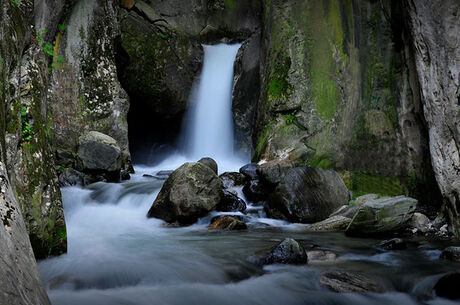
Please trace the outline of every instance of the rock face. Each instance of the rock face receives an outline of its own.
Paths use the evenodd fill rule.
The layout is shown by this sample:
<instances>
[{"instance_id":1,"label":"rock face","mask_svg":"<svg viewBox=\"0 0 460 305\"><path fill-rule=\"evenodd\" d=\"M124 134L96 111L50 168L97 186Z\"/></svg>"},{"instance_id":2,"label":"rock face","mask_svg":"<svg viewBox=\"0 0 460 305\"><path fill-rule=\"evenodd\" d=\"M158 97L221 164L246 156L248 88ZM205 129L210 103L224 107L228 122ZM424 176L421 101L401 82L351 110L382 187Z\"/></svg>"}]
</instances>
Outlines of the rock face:
<instances>
[{"instance_id":1,"label":"rock face","mask_svg":"<svg viewBox=\"0 0 460 305\"><path fill-rule=\"evenodd\" d=\"M295 240L290 238L287 238L277 245L271 249L269 253L262 259L264 265L273 264L294 264L298 265L307 264L308 260L308 257L305 250L302 245Z\"/></svg>"},{"instance_id":2,"label":"rock face","mask_svg":"<svg viewBox=\"0 0 460 305\"><path fill-rule=\"evenodd\" d=\"M278 185L268 199L266 209L270 215L277 217L281 214L288 220L292 222L311 223L321 221L327 218L334 210L348 202L348 191L343 181L335 171L309 167L293 168L287 171L282 182Z\"/></svg>"},{"instance_id":3,"label":"rock face","mask_svg":"<svg viewBox=\"0 0 460 305\"><path fill-rule=\"evenodd\" d=\"M403 1L349 1L321 0L303 1L265 0L261 52L261 90L255 123L253 160L288 159L293 163L350 172L350 178L347 185L351 191L362 193L377 193L392 196L401 195L408 189L409 194L430 204L440 201L431 167L428 146L428 135L423 120L423 114L412 66L400 37L404 26L403 8L399 7ZM455 11L455 7L444 4L436 9L441 19L445 16L450 27L449 33L457 33L452 24L456 17L446 12ZM456 72L451 75L449 102L454 106L456 98L454 83L459 81ZM438 114L448 113L453 117L459 112L454 108L449 108L444 111L438 110ZM455 52L454 39L443 38L443 42L451 42L449 52ZM416 21L426 29L425 33L432 33L423 21ZM431 37L452 37L447 33L439 33ZM442 61L443 55L436 53L435 57ZM432 75L426 79L437 80L437 75ZM448 67L437 70L447 74ZM449 163L443 168L455 169ZM423 1L411 1L416 6ZM447 151L447 156L459 156ZM437 6L430 3L422 6ZM453 58L451 67L456 66ZM457 130L452 124L450 130ZM439 19L430 15L431 20ZM445 28L438 24L437 29Z\"/></svg>"},{"instance_id":4,"label":"rock face","mask_svg":"<svg viewBox=\"0 0 460 305\"><path fill-rule=\"evenodd\" d=\"M260 38L260 33L256 33L243 43L237 54L234 66L234 75L233 96L232 111L234 120L235 138L236 145L239 151L249 155L252 151L252 141L254 121L256 110L257 102L259 98L260 90L253 90L260 87Z\"/></svg>"},{"instance_id":5,"label":"rock face","mask_svg":"<svg viewBox=\"0 0 460 305\"><path fill-rule=\"evenodd\" d=\"M50 1L36 1L35 13L30 5L23 0L17 6L11 1L3 1L0 5L0 105L3 110L0 113L1 132L0 136L2 159L7 168L7 174L20 209L37 258L44 258L50 255L58 255L66 251L66 230L61 195L58 182L56 166L52 104L47 91L50 74L49 58L43 51L43 42L36 38L46 39L39 26L56 24L63 12L63 2ZM52 10L49 9L49 5L57 4ZM35 21L37 26L31 27Z\"/></svg>"},{"instance_id":6,"label":"rock face","mask_svg":"<svg viewBox=\"0 0 460 305\"><path fill-rule=\"evenodd\" d=\"M256 170L257 174L262 182L272 185L276 185L283 179L285 174L290 168L294 167L293 163L285 160L273 160L275 161L270 161L260 165Z\"/></svg>"},{"instance_id":7,"label":"rock face","mask_svg":"<svg viewBox=\"0 0 460 305\"><path fill-rule=\"evenodd\" d=\"M441 259L446 260L458 262L460 262L460 247L456 247L452 246L450 247L446 247L448 248L444 249L440 256Z\"/></svg>"},{"instance_id":8,"label":"rock face","mask_svg":"<svg viewBox=\"0 0 460 305\"><path fill-rule=\"evenodd\" d=\"M420 88L421 99L423 106L424 116L429 129L429 147L435 175L440 189L445 199L444 212L449 221L451 231L460 237L460 132L458 123L460 119L460 111L459 94L460 78L458 66L460 55L458 51L458 34L460 30L460 25L457 14L450 13L460 11L460 2L453 0L441 1L443 0L429 1L414 0L416 1L403 1L406 13L406 21L408 25L411 39L408 43L414 52L414 62L416 70L416 75Z\"/></svg>"},{"instance_id":9,"label":"rock face","mask_svg":"<svg viewBox=\"0 0 460 305\"><path fill-rule=\"evenodd\" d=\"M460 299L460 291L458 288L460 284L460 272L454 272L443 276L440 278L434 287L434 292L435 290L436 295L446 298L456 300Z\"/></svg>"},{"instance_id":10,"label":"rock face","mask_svg":"<svg viewBox=\"0 0 460 305\"><path fill-rule=\"evenodd\" d=\"M90 131L98 131L115 139L121 151L121 161L123 169L131 169L131 161L128 143L128 135L127 116L129 108L128 96L120 84L115 60L116 38L120 36L120 24L118 20L119 0L107 1L74 1L68 12L67 27L59 30L53 40L56 60L53 69L48 92L53 115L52 119L57 153L58 166L77 169L78 161L77 152L79 145L79 137Z\"/></svg>"},{"instance_id":11,"label":"rock face","mask_svg":"<svg viewBox=\"0 0 460 305\"><path fill-rule=\"evenodd\" d=\"M221 181L215 173L209 167L197 162L190 162L183 165L177 169L168 177L148 213L148 217L154 217L162 219L168 222L178 222L182 224L189 224L194 222L200 217L204 216L212 210L221 201L223 185Z\"/></svg>"},{"instance_id":12,"label":"rock face","mask_svg":"<svg viewBox=\"0 0 460 305\"><path fill-rule=\"evenodd\" d=\"M24 224L18 204L13 195L11 186L8 181L5 164L0 161L0 242L1 246L0 257L1 262L0 267L0 305L51 305L41 280L34 257L26 228Z\"/></svg>"},{"instance_id":13,"label":"rock face","mask_svg":"<svg viewBox=\"0 0 460 305\"><path fill-rule=\"evenodd\" d=\"M220 216L215 218L211 221L209 228L210 229L231 230L242 230L247 229L247 225L242 221L235 217L229 216Z\"/></svg>"},{"instance_id":14,"label":"rock face","mask_svg":"<svg viewBox=\"0 0 460 305\"><path fill-rule=\"evenodd\" d=\"M367 202L362 206L360 208L347 229L346 234L355 236L358 235L362 235L385 234L402 228L411 218L418 203L415 199L403 196L396 197L383 198Z\"/></svg>"},{"instance_id":15,"label":"rock face","mask_svg":"<svg viewBox=\"0 0 460 305\"><path fill-rule=\"evenodd\" d=\"M92 174L101 174L107 177L109 181L120 181L120 172L122 165L122 161L121 150L116 141L116 140L102 133L94 131L91 131L79 138L79 144L77 154L80 161L81 161L82 171Z\"/></svg>"},{"instance_id":16,"label":"rock face","mask_svg":"<svg viewBox=\"0 0 460 305\"><path fill-rule=\"evenodd\" d=\"M378 286L376 282L371 279L363 275L357 273L347 272L330 272L322 275L320 279L320 283L333 291L341 293L354 292L361 293L378 291Z\"/></svg>"}]
</instances>

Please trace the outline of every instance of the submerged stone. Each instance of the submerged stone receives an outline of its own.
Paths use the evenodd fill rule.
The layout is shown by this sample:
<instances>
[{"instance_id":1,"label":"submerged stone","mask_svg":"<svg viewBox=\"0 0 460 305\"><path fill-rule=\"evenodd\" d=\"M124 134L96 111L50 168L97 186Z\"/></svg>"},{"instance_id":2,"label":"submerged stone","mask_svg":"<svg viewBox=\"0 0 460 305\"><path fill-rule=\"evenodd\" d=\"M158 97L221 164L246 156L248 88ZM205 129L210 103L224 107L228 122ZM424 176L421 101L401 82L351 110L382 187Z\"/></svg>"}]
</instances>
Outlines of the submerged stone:
<instances>
[{"instance_id":1,"label":"submerged stone","mask_svg":"<svg viewBox=\"0 0 460 305\"><path fill-rule=\"evenodd\" d=\"M242 221L236 217L235 216L231 216L225 215L227 216L219 216L212 219L210 224L209 229L233 230L243 230L247 229L247 225Z\"/></svg>"},{"instance_id":2,"label":"submerged stone","mask_svg":"<svg viewBox=\"0 0 460 305\"><path fill-rule=\"evenodd\" d=\"M369 278L361 274L353 272L334 271L323 274L320 278L320 284L326 287L335 292L343 293L352 292L364 293L367 292L374 292L378 291L378 286L376 282Z\"/></svg>"}]
</instances>

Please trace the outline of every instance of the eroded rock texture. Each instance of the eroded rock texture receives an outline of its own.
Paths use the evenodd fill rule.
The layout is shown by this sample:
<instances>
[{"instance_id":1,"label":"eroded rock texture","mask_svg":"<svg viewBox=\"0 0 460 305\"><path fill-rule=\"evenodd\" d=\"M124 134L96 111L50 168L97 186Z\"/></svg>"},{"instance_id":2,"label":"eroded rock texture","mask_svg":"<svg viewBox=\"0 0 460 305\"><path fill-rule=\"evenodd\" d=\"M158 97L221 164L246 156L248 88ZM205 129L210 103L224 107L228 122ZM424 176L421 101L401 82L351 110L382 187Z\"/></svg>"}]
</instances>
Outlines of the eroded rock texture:
<instances>
[{"instance_id":1,"label":"eroded rock texture","mask_svg":"<svg viewBox=\"0 0 460 305\"><path fill-rule=\"evenodd\" d=\"M459 69L460 61L459 42L460 22L458 14L460 10L460 3L454 0L440 1L407 0L404 7L407 14L407 21L410 32L410 43L414 53L417 79L420 85L420 93L425 117L429 130L429 148L434 171L440 189L444 197L444 211L451 225L451 229L456 235L460 235L460 97L460 80Z\"/></svg>"}]
</instances>

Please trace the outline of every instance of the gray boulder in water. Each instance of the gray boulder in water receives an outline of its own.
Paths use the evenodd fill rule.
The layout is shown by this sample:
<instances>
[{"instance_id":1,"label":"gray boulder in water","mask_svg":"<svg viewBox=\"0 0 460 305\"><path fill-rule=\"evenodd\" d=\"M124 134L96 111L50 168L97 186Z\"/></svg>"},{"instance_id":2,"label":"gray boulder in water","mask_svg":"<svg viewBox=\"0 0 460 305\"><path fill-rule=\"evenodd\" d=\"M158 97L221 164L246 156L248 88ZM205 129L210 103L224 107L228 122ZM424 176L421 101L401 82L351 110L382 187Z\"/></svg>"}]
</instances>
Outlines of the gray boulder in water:
<instances>
[{"instance_id":1,"label":"gray boulder in water","mask_svg":"<svg viewBox=\"0 0 460 305\"><path fill-rule=\"evenodd\" d=\"M368 201L361 206L348 227L345 234L352 236L356 236L377 235L389 233L400 229L410 220L413 215L418 202L416 199L404 196L399 196L395 197L387 197L374 200Z\"/></svg>"},{"instance_id":2,"label":"gray boulder in water","mask_svg":"<svg viewBox=\"0 0 460 305\"><path fill-rule=\"evenodd\" d=\"M86 173L93 174L102 174L111 181L119 181L122 164L121 150L116 141L116 140L109 136L96 131L90 131L79 138L78 157L81 163L81 170Z\"/></svg>"},{"instance_id":3,"label":"gray boulder in water","mask_svg":"<svg viewBox=\"0 0 460 305\"><path fill-rule=\"evenodd\" d=\"M245 211L247 207L245 201L238 197L238 196L227 190L223 190L223 194L221 200L217 206L216 205L216 209L217 211L226 212L243 212Z\"/></svg>"},{"instance_id":4,"label":"gray boulder in water","mask_svg":"<svg viewBox=\"0 0 460 305\"><path fill-rule=\"evenodd\" d=\"M347 203L349 194L344 182L335 171L309 167L296 167L288 170L278 185L268 199L265 209L269 216L280 218L281 214L286 219L292 222L309 223L319 222L325 219L339 207Z\"/></svg>"},{"instance_id":5,"label":"gray boulder in water","mask_svg":"<svg viewBox=\"0 0 460 305\"><path fill-rule=\"evenodd\" d=\"M255 262L260 265L277 264L294 264L299 265L308 263L308 256L304 248L300 243L295 240L290 238L286 238L267 253L263 255L259 255Z\"/></svg>"},{"instance_id":6,"label":"gray boulder in water","mask_svg":"<svg viewBox=\"0 0 460 305\"><path fill-rule=\"evenodd\" d=\"M167 179L149 211L147 216L159 218L164 220L169 223L178 222L181 224L190 224L196 221L200 217L204 216L214 209L221 200L223 188L222 182L212 169L207 166L197 162L190 162L184 164L173 172Z\"/></svg>"},{"instance_id":7,"label":"gray boulder in water","mask_svg":"<svg viewBox=\"0 0 460 305\"><path fill-rule=\"evenodd\" d=\"M209 157L205 157L201 159L198 162L203 164L207 166L212 169L215 173L216 174L218 174L218 166L215 160Z\"/></svg>"}]
</instances>

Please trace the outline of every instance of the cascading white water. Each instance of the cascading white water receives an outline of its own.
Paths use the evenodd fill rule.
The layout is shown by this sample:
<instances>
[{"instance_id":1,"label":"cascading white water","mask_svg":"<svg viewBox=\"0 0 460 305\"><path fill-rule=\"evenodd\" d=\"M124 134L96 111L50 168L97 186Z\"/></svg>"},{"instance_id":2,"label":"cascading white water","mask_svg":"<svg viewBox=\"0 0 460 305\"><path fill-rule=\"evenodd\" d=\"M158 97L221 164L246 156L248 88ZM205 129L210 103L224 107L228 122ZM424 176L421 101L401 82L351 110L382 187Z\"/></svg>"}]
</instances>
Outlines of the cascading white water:
<instances>
[{"instance_id":1,"label":"cascading white water","mask_svg":"<svg viewBox=\"0 0 460 305\"><path fill-rule=\"evenodd\" d=\"M240 44L229 45L225 44L217 45L204 45L204 60L202 73L199 82L196 84L190 100L190 107L184 132L185 140L185 152L187 157L191 159L198 159L206 156L214 158L217 162L221 161L225 162L235 158L233 151L234 142L233 131L232 102L233 72L233 66Z\"/></svg>"}]
</instances>

